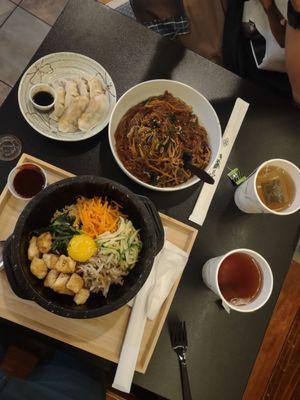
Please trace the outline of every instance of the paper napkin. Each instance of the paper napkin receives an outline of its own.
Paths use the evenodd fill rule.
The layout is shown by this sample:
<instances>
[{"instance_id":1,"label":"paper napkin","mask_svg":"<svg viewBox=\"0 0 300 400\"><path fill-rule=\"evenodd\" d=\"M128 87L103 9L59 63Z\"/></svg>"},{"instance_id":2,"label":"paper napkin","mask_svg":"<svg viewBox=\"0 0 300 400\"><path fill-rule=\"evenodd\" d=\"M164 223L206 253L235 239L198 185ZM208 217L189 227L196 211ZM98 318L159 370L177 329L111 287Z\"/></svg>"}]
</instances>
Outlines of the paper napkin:
<instances>
[{"instance_id":1,"label":"paper napkin","mask_svg":"<svg viewBox=\"0 0 300 400\"><path fill-rule=\"evenodd\" d=\"M144 285L135 298L133 304L130 318L124 340L114 381L112 386L116 389L124 392L129 393L131 386L144 330L147 319L155 319L160 309L170 292L173 285L184 269L188 259L188 254L170 242L165 241L164 247L156 257L150 274Z\"/></svg>"}]
</instances>

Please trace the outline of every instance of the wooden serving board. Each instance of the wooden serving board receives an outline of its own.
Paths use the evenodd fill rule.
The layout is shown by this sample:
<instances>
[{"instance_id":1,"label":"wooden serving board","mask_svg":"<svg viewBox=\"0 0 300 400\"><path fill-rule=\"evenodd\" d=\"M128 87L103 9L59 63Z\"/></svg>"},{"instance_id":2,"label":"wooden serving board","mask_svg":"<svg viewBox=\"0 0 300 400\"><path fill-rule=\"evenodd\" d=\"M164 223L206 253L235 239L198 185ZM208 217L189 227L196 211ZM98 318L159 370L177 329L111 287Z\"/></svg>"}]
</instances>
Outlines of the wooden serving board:
<instances>
[{"instance_id":1,"label":"wooden serving board","mask_svg":"<svg viewBox=\"0 0 300 400\"><path fill-rule=\"evenodd\" d=\"M24 326L114 362L118 362L119 356L131 311L131 308L127 305L116 311L107 315L93 319L81 320L66 318L55 315L45 310L32 301L22 300L13 293L9 286L4 270L0 274L0 317ZM175 283L168 297L162 307L155 321L147 321L136 367L137 371L145 373L167 315L180 280L180 277ZM13 197L6 186L0 197L0 240L5 240L13 231L17 220L26 203ZM163 224L167 229L167 239L185 251L190 253L198 231L191 227L160 213ZM18 163L33 162L41 166L46 171L49 184L57 181L74 175L31 156L23 154Z\"/></svg>"}]
</instances>

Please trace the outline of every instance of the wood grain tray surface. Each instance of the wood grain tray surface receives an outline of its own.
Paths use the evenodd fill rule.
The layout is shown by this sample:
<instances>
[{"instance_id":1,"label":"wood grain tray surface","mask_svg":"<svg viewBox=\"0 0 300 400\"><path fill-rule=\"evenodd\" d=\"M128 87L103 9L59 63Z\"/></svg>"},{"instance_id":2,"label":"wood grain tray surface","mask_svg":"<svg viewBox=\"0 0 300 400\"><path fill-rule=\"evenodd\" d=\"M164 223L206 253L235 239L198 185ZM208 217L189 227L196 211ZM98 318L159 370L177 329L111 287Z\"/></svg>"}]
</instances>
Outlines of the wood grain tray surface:
<instances>
[{"instance_id":1,"label":"wood grain tray surface","mask_svg":"<svg viewBox=\"0 0 300 400\"><path fill-rule=\"evenodd\" d=\"M0 317L9 320L26 327L111 361L117 364L131 310L127 305L116 311L107 315L92 319L80 320L61 317L53 314L45 310L32 301L22 300L13 293L9 286L4 270L0 274ZM145 373L166 318L180 280L180 277L175 283L168 297L162 307L156 319L152 321L147 321L136 367L136 371ZM24 201L14 198L5 186L0 198L0 240L5 240L13 231L17 220L25 205ZM167 239L185 251L190 253L198 231L187 225L165 215L160 214L164 226L168 228L166 231ZM46 171L49 184L74 175L27 154L23 154L18 163L33 162L41 166Z\"/></svg>"}]
</instances>

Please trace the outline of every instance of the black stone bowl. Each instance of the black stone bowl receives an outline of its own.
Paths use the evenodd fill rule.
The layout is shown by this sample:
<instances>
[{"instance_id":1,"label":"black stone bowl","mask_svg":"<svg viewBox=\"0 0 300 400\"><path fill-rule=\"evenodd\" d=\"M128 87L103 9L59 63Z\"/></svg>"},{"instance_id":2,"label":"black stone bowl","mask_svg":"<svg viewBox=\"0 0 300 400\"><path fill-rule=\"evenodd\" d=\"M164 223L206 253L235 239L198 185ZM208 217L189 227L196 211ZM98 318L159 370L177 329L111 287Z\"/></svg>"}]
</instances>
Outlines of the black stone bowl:
<instances>
[{"instance_id":1,"label":"black stone bowl","mask_svg":"<svg viewBox=\"0 0 300 400\"><path fill-rule=\"evenodd\" d=\"M63 180L51 185L42 191L29 202L18 219L13 235L7 240L4 251L4 263L8 279L13 290L18 296L35 302L49 311L64 317L77 318L92 318L109 313L125 305L137 294L149 275L156 255L162 248L164 239L164 232L159 215L152 202L147 198L136 195L123 186L113 181L104 178L92 176L81 176ZM56 210L74 202L80 194L87 197L100 196L105 196L110 200L114 200L123 206L123 211L133 223L136 228L140 230L140 234L143 245L136 265L125 279L123 285L111 285L107 298L100 294L91 294L86 304L78 306L73 301L71 296L58 294L50 289L44 287L42 282L32 275L29 268L30 264L27 256L30 234L33 230L49 225L51 217Z\"/></svg>"}]
</instances>

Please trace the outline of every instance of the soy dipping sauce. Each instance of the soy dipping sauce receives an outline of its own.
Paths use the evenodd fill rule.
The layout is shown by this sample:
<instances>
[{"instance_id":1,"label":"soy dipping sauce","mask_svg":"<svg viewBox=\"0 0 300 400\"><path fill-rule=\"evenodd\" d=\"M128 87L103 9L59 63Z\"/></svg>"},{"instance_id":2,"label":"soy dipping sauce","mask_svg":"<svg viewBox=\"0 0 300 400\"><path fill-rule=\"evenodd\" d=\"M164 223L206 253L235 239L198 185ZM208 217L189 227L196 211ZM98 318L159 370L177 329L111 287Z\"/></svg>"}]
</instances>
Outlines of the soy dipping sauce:
<instances>
[{"instance_id":1,"label":"soy dipping sauce","mask_svg":"<svg viewBox=\"0 0 300 400\"><path fill-rule=\"evenodd\" d=\"M48 106L53 103L54 99L54 98L51 93L44 91L39 91L41 92L37 92L33 97L33 99L34 103L40 106Z\"/></svg>"},{"instance_id":2,"label":"soy dipping sauce","mask_svg":"<svg viewBox=\"0 0 300 400\"><path fill-rule=\"evenodd\" d=\"M21 196L25 198L31 198L34 196L44 188L46 183L44 174L41 171L39 167L33 164L25 164L21 168L16 174L13 180L13 185L16 192Z\"/></svg>"}]
</instances>

